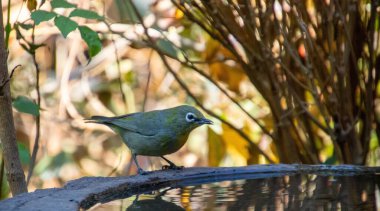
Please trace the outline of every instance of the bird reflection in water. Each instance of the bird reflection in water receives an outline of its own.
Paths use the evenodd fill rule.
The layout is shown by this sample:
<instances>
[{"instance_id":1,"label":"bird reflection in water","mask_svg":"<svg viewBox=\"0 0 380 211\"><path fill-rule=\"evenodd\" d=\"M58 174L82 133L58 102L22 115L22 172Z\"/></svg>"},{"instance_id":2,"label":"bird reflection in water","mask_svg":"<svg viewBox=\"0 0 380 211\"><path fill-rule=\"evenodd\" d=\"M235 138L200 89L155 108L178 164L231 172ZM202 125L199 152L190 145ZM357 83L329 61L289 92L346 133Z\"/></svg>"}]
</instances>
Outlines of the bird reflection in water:
<instances>
[{"instance_id":1,"label":"bird reflection in water","mask_svg":"<svg viewBox=\"0 0 380 211\"><path fill-rule=\"evenodd\" d=\"M152 199L146 199L138 200L138 198L125 210L128 211L138 211L136 210L143 211L152 211L156 210L156 211L160 210L165 211L184 211L185 209L179 206L174 203L167 201L164 200L159 196Z\"/></svg>"}]
</instances>

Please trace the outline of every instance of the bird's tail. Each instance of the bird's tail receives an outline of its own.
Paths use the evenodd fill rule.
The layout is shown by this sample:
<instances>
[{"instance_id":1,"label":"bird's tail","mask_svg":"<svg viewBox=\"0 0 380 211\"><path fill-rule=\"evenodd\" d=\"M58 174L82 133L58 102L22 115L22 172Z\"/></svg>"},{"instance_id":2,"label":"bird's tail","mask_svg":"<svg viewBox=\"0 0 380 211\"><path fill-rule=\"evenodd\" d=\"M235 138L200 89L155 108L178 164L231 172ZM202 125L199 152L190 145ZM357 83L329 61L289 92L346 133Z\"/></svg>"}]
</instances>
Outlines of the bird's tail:
<instances>
[{"instance_id":1,"label":"bird's tail","mask_svg":"<svg viewBox=\"0 0 380 211\"><path fill-rule=\"evenodd\" d=\"M83 120L85 120L85 123L92 123L105 124L109 123L110 118L109 117L99 116L93 116L91 117Z\"/></svg>"}]
</instances>

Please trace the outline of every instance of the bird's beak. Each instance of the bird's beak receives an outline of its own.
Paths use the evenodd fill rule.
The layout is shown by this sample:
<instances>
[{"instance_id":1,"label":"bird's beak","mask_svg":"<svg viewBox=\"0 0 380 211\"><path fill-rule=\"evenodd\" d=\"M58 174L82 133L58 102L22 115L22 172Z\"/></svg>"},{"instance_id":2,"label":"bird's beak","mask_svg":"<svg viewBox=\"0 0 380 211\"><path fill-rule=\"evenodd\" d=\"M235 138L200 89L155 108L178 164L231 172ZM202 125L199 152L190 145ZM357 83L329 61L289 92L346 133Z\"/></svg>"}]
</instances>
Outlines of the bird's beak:
<instances>
[{"instance_id":1,"label":"bird's beak","mask_svg":"<svg viewBox=\"0 0 380 211\"><path fill-rule=\"evenodd\" d=\"M210 120L205 118L200 118L196 121L200 124L212 124L214 123Z\"/></svg>"}]
</instances>

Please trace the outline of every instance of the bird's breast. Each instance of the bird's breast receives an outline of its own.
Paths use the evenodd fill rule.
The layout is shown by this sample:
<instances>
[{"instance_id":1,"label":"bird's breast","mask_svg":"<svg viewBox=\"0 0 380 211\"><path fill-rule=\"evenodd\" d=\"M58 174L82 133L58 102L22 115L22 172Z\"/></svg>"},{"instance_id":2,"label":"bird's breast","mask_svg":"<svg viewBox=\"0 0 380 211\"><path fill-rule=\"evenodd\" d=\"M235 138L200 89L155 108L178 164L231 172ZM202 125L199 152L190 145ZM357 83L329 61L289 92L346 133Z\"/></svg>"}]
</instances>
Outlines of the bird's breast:
<instances>
[{"instance_id":1,"label":"bird's breast","mask_svg":"<svg viewBox=\"0 0 380 211\"><path fill-rule=\"evenodd\" d=\"M189 133L177 135L169 133L161 132L163 133L158 133L152 136L143 136L139 134L128 132L123 135L123 139L125 143L130 149L134 153L139 155L154 156L161 156L173 153L177 151L186 143Z\"/></svg>"}]
</instances>

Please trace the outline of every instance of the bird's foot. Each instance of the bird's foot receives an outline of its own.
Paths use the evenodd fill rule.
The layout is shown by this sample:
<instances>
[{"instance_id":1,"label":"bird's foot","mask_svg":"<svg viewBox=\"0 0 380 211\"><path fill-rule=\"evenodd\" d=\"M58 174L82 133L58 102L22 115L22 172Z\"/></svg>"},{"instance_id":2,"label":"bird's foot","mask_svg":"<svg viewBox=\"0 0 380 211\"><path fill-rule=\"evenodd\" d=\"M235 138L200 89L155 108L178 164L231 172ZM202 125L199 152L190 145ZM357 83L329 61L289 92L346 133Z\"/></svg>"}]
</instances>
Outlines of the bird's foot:
<instances>
[{"instance_id":1,"label":"bird's foot","mask_svg":"<svg viewBox=\"0 0 380 211\"><path fill-rule=\"evenodd\" d=\"M139 168L141 169L138 169L138 174L141 175L147 175L148 173L149 172L142 170L144 169Z\"/></svg>"},{"instance_id":2,"label":"bird's foot","mask_svg":"<svg viewBox=\"0 0 380 211\"><path fill-rule=\"evenodd\" d=\"M169 165L164 165L163 167L162 165L162 170L172 169L173 170L180 170L184 168L184 166Z\"/></svg>"}]
</instances>

